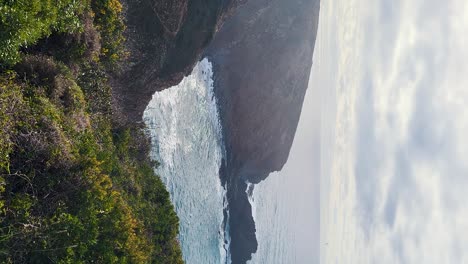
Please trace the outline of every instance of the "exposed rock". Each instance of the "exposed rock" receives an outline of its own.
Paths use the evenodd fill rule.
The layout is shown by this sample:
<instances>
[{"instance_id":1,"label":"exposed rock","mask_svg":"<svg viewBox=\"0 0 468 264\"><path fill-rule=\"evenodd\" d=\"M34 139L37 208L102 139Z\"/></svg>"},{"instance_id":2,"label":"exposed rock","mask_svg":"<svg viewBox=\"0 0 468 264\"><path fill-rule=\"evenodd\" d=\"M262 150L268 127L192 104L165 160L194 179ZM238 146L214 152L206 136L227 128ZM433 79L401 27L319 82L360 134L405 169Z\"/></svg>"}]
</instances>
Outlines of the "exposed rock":
<instances>
[{"instance_id":1,"label":"exposed rock","mask_svg":"<svg viewBox=\"0 0 468 264\"><path fill-rule=\"evenodd\" d=\"M245 263L257 249L255 226L246 193L246 181L257 183L267 177L273 171L280 170L287 160L297 126L308 81L318 21L319 0L251 0L234 12L244 0L127 0L126 7L128 47L131 55L123 70L113 81L116 92L115 98L125 114L131 121L141 121L143 112L155 91L159 91L179 83L191 70L216 33L216 38L207 52L215 67L215 91L220 107L220 113L227 152L226 162L221 171L223 183L227 185L230 216L231 250L233 264ZM230 18L222 23L231 14L235 14Z\"/></svg>"},{"instance_id":2,"label":"exposed rock","mask_svg":"<svg viewBox=\"0 0 468 264\"><path fill-rule=\"evenodd\" d=\"M178 32L186 16L188 1L183 1L164 0L160 1L151 3L155 15L158 19L161 24L165 34L166 33L175 36Z\"/></svg>"},{"instance_id":3,"label":"exposed rock","mask_svg":"<svg viewBox=\"0 0 468 264\"><path fill-rule=\"evenodd\" d=\"M224 184L227 184L230 218L232 263L245 263L257 249L255 234L255 225L245 190L247 186L245 182L257 183L265 179L271 172L281 170L287 160L297 127L308 82L312 63L312 58L318 23L319 0L251 0L238 9L233 17L228 19L217 35L206 53L214 64L215 80L215 91L219 104L227 153L227 163L222 172Z\"/></svg>"},{"instance_id":4,"label":"exposed rock","mask_svg":"<svg viewBox=\"0 0 468 264\"><path fill-rule=\"evenodd\" d=\"M124 66L123 70L113 82L115 87L117 87L115 96L117 103L128 118L133 121L141 121L143 111L155 92L172 86L180 82L184 76L189 74L200 57L203 50L207 47L223 20L242 0L133 0L125 1L127 25L127 47L130 52L130 57Z\"/></svg>"}]
</instances>

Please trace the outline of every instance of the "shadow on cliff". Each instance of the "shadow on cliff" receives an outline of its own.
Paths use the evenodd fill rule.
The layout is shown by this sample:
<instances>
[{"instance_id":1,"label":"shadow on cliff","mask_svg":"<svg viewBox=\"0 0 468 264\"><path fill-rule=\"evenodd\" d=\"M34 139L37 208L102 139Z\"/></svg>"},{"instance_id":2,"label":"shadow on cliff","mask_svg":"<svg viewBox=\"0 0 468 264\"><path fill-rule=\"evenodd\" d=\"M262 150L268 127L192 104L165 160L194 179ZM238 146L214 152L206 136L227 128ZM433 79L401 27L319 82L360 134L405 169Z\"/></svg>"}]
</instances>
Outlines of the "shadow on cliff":
<instances>
[{"instance_id":1,"label":"shadow on cliff","mask_svg":"<svg viewBox=\"0 0 468 264\"><path fill-rule=\"evenodd\" d=\"M159 91L178 84L184 76L189 75L195 64L199 60L204 49L208 46L214 35L224 20L243 0L125 0L125 5L127 25L126 35L127 41L126 46L129 53L129 57L123 66L122 71L114 76L113 85L116 89L114 96L116 103L127 118L131 121L141 121L144 110L151 99L154 92Z\"/></svg>"},{"instance_id":2,"label":"shadow on cliff","mask_svg":"<svg viewBox=\"0 0 468 264\"><path fill-rule=\"evenodd\" d=\"M227 196L229 205L232 264L245 263L257 249L257 243L255 235L255 225L252 215L252 210L246 194L247 182L257 183L265 179L271 172L281 170L288 158L298 123L311 69L313 52L318 24L318 18L320 6L319 0L251 0L238 8L234 16L228 19L216 36L206 53L214 65L215 91L219 104L221 119L227 152L226 165L221 171L224 184L227 184Z\"/></svg>"},{"instance_id":3,"label":"shadow on cliff","mask_svg":"<svg viewBox=\"0 0 468 264\"><path fill-rule=\"evenodd\" d=\"M230 248L233 264L245 263L257 249L252 209L246 195L247 182L257 183L265 179L271 172L281 170L288 158L298 123L309 78L317 29L320 0L248 0L204 0L127 0L127 45L130 55L121 72L113 78L114 96L119 109L130 122L140 122L145 108L155 92L175 85L188 75L209 44L204 55L209 57L214 66L215 78L215 91L218 102L226 149L225 163L220 172L223 183L227 188L227 193L231 242Z\"/></svg>"}]
</instances>

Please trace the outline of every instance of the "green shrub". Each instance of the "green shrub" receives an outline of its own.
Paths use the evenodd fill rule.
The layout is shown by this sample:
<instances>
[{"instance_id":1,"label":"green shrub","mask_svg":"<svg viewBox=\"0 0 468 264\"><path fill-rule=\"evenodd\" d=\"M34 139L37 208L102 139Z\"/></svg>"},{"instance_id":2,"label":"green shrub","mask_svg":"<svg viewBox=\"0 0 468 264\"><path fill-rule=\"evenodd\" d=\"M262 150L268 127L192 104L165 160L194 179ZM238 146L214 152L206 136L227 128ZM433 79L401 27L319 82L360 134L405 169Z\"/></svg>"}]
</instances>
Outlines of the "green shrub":
<instances>
[{"instance_id":1,"label":"green shrub","mask_svg":"<svg viewBox=\"0 0 468 264\"><path fill-rule=\"evenodd\" d=\"M0 4L0 64L8 66L20 61L20 48L26 47L35 43L41 38L49 36L53 32L75 32L81 30L81 24L78 16L82 14L87 4L86 1L66 0L59 0L55 1L49 0L17 0L15 1L2 1Z\"/></svg>"},{"instance_id":2,"label":"green shrub","mask_svg":"<svg viewBox=\"0 0 468 264\"><path fill-rule=\"evenodd\" d=\"M73 78L66 66L45 57L26 57L29 67L18 75L5 73L0 79L1 122L8 125L8 131L1 134L1 140L11 147L2 149L3 164L0 181L0 258L10 262L44 263L50 261L61 263L87 263L94 261L101 263L182 263L181 252L177 241L178 219L162 182L154 173L152 165L149 161L147 139L139 128L114 124L110 112L91 111L91 107L86 110L86 99L109 100L109 94L99 94L95 88L106 87L106 78L94 79L94 85L88 85L88 93L84 94ZM79 128L73 118L78 112L90 121L90 125ZM7 98L16 98L15 108L5 103ZM87 71L98 72L92 65ZM146 153L143 160L140 153ZM78 83L86 83L85 78Z\"/></svg>"},{"instance_id":3,"label":"green shrub","mask_svg":"<svg viewBox=\"0 0 468 264\"><path fill-rule=\"evenodd\" d=\"M0 74L0 126L1 130L0 137L0 172L3 171L9 172L9 155L12 150L12 145L11 136L13 132L15 119L17 118L18 113L17 109L22 107L23 102L21 93L19 91L19 87L14 83L14 79L16 76L14 72L8 72L2 76ZM2 185L3 180L0 179L0 186ZM0 193L3 188L0 187Z\"/></svg>"},{"instance_id":4,"label":"green shrub","mask_svg":"<svg viewBox=\"0 0 468 264\"><path fill-rule=\"evenodd\" d=\"M19 0L0 2L0 73L0 263L182 263L181 251L177 241L178 219L165 188L153 169L155 165L148 158L148 140L140 128L113 122L112 89L108 82L108 70L115 68L116 62L124 57L122 6L118 0Z\"/></svg>"},{"instance_id":5,"label":"green shrub","mask_svg":"<svg viewBox=\"0 0 468 264\"><path fill-rule=\"evenodd\" d=\"M123 7L119 0L94 0L90 3L95 16L95 23L98 30L101 34L102 42L102 55L108 63L114 63L126 56L122 45L125 39L123 33L125 29L125 25L122 16Z\"/></svg>"}]
</instances>

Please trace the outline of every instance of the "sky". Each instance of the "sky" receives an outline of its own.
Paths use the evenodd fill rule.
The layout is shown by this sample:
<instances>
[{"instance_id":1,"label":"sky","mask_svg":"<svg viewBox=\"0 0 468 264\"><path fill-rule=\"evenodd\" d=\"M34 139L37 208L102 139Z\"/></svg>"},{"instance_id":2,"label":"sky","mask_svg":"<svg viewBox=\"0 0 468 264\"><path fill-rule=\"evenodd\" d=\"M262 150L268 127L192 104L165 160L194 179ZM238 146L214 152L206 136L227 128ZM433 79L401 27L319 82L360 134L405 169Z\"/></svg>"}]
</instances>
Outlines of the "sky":
<instances>
[{"instance_id":1,"label":"sky","mask_svg":"<svg viewBox=\"0 0 468 264\"><path fill-rule=\"evenodd\" d=\"M398 0L331 0L322 2L320 17L318 45L321 74L318 81L323 93L321 151L322 161L321 180L320 257L322 263L468 263L468 206L465 193L468 188L468 143L465 135L468 130L468 49L468 2L461 0L448 1Z\"/></svg>"}]
</instances>

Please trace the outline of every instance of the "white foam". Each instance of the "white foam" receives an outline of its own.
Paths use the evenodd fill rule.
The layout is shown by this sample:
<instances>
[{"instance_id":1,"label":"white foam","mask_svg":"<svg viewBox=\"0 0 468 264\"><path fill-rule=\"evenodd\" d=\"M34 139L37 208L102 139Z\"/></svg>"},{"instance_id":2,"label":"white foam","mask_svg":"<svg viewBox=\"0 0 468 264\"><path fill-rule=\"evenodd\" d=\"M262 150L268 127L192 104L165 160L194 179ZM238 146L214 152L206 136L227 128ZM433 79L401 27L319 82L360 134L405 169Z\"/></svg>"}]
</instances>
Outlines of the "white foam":
<instances>
[{"instance_id":1,"label":"white foam","mask_svg":"<svg viewBox=\"0 0 468 264\"><path fill-rule=\"evenodd\" d=\"M180 84L160 92L155 93L144 114L143 118L151 138L152 144L151 158L160 162L160 167L156 170L168 188L177 213L180 219L180 240L184 259L186 263L228 263L229 256L225 249L225 228L223 224L223 210L226 205L224 199L226 190L220 185L219 170L224 152L220 121L217 109L216 99L213 92L212 65L206 58L197 64L190 75L184 78Z\"/></svg>"}]
</instances>

